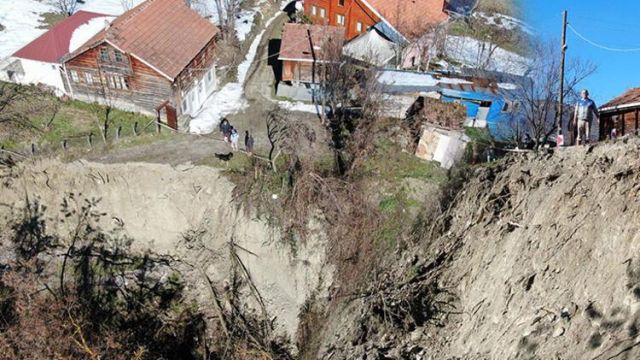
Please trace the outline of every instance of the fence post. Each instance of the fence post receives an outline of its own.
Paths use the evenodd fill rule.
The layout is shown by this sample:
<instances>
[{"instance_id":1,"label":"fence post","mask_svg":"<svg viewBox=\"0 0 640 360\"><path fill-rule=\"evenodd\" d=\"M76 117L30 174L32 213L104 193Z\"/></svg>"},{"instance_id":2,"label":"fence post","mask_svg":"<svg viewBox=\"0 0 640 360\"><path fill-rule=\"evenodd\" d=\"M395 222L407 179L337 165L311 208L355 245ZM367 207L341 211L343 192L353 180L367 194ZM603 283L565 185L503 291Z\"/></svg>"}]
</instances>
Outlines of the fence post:
<instances>
[{"instance_id":1,"label":"fence post","mask_svg":"<svg viewBox=\"0 0 640 360\"><path fill-rule=\"evenodd\" d=\"M92 131L91 133L89 133L87 138L89 147L92 148L93 138L92 140L93 135Z\"/></svg>"},{"instance_id":2,"label":"fence post","mask_svg":"<svg viewBox=\"0 0 640 360\"><path fill-rule=\"evenodd\" d=\"M120 140L122 128L122 126L120 126L117 128L116 135L116 140Z\"/></svg>"},{"instance_id":3,"label":"fence post","mask_svg":"<svg viewBox=\"0 0 640 360\"><path fill-rule=\"evenodd\" d=\"M133 132L134 136L137 136L138 134L138 122L136 121L133 125Z\"/></svg>"},{"instance_id":4,"label":"fence post","mask_svg":"<svg viewBox=\"0 0 640 360\"><path fill-rule=\"evenodd\" d=\"M35 144L33 143L31 143L31 154L34 155L35 155L36 149Z\"/></svg>"},{"instance_id":5,"label":"fence post","mask_svg":"<svg viewBox=\"0 0 640 360\"><path fill-rule=\"evenodd\" d=\"M67 141L67 139L63 139L62 144L63 151L64 150L66 151L68 147L67 144L68 146Z\"/></svg>"},{"instance_id":6,"label":"fence post","mask_svg":"<svg viewBox=\"0 0 640 360\"><path fill-rule=\"evenodd\" d=\"M157 130L156 128L158 135L161 131L161 123L159 118L157 118L156 123L156 124Z\"/></svg>"}]
</instances>

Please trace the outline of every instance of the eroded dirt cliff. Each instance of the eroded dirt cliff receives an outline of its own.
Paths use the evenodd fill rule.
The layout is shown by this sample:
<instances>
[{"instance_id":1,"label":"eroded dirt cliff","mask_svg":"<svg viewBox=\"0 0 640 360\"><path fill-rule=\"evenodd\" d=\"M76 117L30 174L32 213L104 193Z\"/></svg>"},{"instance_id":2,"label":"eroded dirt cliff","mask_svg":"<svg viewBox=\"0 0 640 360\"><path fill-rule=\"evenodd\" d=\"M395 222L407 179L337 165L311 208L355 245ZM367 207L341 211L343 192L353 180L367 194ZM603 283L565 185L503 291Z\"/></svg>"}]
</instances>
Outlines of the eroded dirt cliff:
<instances>
[{"instance_id":1,"label":"eroded dirt cliff","mask_svg":"<svg viewBox=\"0 0 640 360\"><path fill-rule=\"evenodd\" d=\"M631 140L589 147L561 149L549 154L516 155L489 166L476 169L463 184L455 199L436 225L417 225L418 236L413 249L395 259L367 290L338 305L325 325L318 358L413 359L636 359L640 357L639 327L640 321L640 140Z\"/></svg>"}]
</instances>

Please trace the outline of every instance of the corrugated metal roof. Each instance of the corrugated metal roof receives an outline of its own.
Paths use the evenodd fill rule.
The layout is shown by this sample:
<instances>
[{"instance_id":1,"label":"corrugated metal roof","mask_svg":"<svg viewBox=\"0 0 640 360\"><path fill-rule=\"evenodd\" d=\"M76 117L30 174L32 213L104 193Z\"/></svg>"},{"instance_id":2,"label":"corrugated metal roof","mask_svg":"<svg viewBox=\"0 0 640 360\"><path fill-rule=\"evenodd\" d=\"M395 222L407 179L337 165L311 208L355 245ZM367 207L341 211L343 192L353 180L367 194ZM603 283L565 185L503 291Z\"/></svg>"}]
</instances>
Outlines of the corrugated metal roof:
<instances>
[{"instance_id":1,"label":"corrugated metal roof","mask_svg":"<svg viewBox=\"0 0 640 360\"><path fill-rule=\"evenodd\" d=\"M69 47L72 35L77 28L95 18L108 16L108 15L84 11L79 11L68 17L40 36L13 54L14 57L52 63L59 63L62 57L69 53Z\"/></svg>"},{"instance_id":2,"label":"corrugated metal roof","mask_svg":"<svg viewBox=\"0 0 640 360\"><path fill-rule=\"evenodd\" d=\"M284 28L281 43L281 47L279 56L279 60L313 61L313 51L317 60L323 60L323 55L322 53L326 43L332 40L341 50L345 37L345 31L344 27L287 23ZM309 31L311 34L311 41L309 41ZM315 45L312 50L311 44Z\"/></svg>"}]
</instances>

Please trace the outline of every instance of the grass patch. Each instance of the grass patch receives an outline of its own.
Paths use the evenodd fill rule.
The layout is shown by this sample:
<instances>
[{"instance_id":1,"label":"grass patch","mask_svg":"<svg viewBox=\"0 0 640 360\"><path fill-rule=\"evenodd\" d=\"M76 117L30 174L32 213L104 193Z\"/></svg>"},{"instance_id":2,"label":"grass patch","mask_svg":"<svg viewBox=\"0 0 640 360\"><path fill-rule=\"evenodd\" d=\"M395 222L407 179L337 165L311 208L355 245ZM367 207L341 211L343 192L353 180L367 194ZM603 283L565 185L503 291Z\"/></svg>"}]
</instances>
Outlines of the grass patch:
<instances>
[{"instance_id":1,"label":"grass patch","mask_svg":"<svg viewBox=\"0 0 640 360\"><path fill-rule=\"evenodd\" d=\"M414 178L428 181L439 185L445 182L447 178L446 170L440 168L438 162L423 161L412 154L404 151L397 145L387 139L382 139L377 142L374 154L366 161L364 166L365 172L364 176L375 176L390 183L395 184L406 178Z\"/></svg>"},{"instance_id":2,"label":"grass patch","mask_svg":"<svg viewBox=\"0 0 640 360\"><path fill-rule=\"evenodd\" d=\"M61 13L57 12L47 12L42 14L41 15L41 19L39 19L40 23L41 23L38 27L38 29L49 29L51 28L61 21L65 19L65 15Z\"/></svg>"},{"instance_id":3,"label":"grass patch","mask_svg":"<svg viewBox=\"0 0 640 360\"><path fill-rule=\"evenodd\" d=\"M0 145L10 149L23 149L29 147L32 142L40 147L57 146L65 139L71 147L81 143L85 145L87 134L94 133L94 141L101 141L100 133L104 122L105 107L96 103L87 103L75 100L63 102L52 94L40 90L33 86L26 86L4 83L0 85L10 86L26 93L11 105L6 113L11 113L15 120L0 124ZM134 124L138 122L138 134L153 133L155 129L154 125L143 128L153 120L151 116L116 109L112 109L107 132L107 139L111 141L116 138L117 129L121 127L121 138L132 137Z\"/></svg>"}]
</instances>

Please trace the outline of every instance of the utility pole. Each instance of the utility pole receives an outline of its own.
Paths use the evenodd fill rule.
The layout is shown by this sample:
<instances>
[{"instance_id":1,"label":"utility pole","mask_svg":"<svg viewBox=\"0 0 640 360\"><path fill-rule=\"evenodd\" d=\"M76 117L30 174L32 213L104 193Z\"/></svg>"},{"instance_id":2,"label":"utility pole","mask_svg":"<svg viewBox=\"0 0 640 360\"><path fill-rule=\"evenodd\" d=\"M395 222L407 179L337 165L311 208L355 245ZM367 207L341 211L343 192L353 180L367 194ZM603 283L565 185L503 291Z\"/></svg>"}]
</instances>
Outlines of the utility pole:
<instances>
[{"instance_id":1,"label":"utility pole","mask_svg":"<svg viewBox=\"0 0 640 360\"><path fill-rule=\"evenodd\" d=\"M564 99L564 89L565 67L565 61L567 46L566 42L567 24L568 12L565 10L563 13L563 20L562 37L561 52L560 75L559 93L558 106L556 125L557 129L557 133L560 134L562 125L564 106L563 107ZM569 134L563 134L565 136Z\"/></svg>"}]
</instances>

